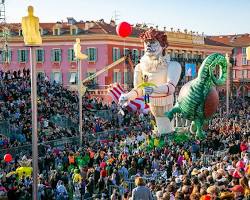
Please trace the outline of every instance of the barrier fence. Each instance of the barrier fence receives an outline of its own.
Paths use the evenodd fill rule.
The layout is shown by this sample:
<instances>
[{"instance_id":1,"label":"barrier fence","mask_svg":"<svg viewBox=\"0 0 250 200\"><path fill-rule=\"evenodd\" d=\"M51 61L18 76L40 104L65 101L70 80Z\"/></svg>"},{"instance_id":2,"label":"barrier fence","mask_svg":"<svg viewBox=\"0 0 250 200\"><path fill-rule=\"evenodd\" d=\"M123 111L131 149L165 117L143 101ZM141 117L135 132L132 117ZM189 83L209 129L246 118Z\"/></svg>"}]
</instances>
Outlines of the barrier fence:
<instances>
[{"instance_id":1,"label":"barrier fence","mask_svg":"<svg viewBox=\"0 0 250 200\"><path fill-rule=\"evenodd\" d=\"M145 130L145 127L141 127L140 126L136 127L130 127L123 129L119 129L106 131L94 133L88 133L84 135L84 139L89 142L99 142L102 140L106 140L110 139L116 134L123 135L127 134L130 130L136 131ZM41 148L46 146L57 147L62 147L67 144L70 145L79 145L80 139L79 141L79 136L75 136L73 137L66 137L61 139L53 140L41 143L38 143L38 148ZM32 149L31 144L26 144L28 145L25 145L3 149L0 150L0 154L1 156L7 153L10 153L14 155L21 152L24 153L31 152Z\"/></svg>"},{"instance_id":2,"label":"barrier fence","mask_svg":"<svg viewBox=\"0 0 250 200\"><path fill-rule=\"evenodd\" d=\"M15 127L8 121L0 121L0 134L4 135L4 136L8 137L15 136L19 141L19 135L23 134L22 133L22 129L20 128ZM68 129L72 127L78 129L78 121L76 121L76 122L71 119L70 118L63 115L54 115L56 116L52 116L49 120L49 122L53 123L60 127L64 128L68 128ZM95 114L95 116L108 120L111 120L112 116L112 112L109 110L96 110L96 111L91 112ZM40 127L40 123L38 123L39 128Z\"/></svg>"}]
</instances>

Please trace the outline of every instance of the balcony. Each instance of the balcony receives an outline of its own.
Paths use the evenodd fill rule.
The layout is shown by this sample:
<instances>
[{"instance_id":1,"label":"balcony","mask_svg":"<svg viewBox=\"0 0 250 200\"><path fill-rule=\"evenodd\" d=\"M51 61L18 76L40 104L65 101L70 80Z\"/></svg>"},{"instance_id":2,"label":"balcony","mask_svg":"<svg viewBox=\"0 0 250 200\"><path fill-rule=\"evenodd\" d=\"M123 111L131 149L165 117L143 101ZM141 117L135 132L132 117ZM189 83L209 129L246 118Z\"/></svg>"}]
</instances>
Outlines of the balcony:
<instances>
[{"instance_id":1,"label":"balcony","mask_svg":"<svg viewBox=\"0 0 250 200\"><path fill-rule=\"evenodd\" d=\"M250 78L239 78L239 80L238 78L239 82L244 83L250 83Z\"/></svg>"}]
</instances>

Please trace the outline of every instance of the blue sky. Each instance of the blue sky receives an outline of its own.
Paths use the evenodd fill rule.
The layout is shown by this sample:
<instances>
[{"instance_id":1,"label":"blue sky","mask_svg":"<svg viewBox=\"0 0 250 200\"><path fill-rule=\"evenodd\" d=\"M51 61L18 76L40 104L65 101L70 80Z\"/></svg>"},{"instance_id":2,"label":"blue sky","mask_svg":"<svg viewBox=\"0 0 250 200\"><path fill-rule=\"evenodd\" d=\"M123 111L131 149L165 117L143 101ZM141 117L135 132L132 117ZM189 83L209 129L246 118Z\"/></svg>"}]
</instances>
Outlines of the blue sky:
<instances>
[{"instance_id":1,"label":"blue sky","mask_svg":"<svg viewBox=\"0 0 250 200\"><path fill-rule=\"evenodd\" d=\"M110 21L116 10L119 16L119 21L126 21L132 24L139 23L146 23L154 25L154 26L159 25L160 28L166 26L168 31L172 26L176 31L179 27L182 30L186 29L201 33L202 31L207 35L232 34L250 33L250 0L6 0L6 16L8 22L19 22L22 16L26 15L26 7L32 4L35 8L35 15L39 17L41 22L54 22L63 20L65 21L67 17L73 17L77 20L94 20L103 19L108 22Z\"/></svg>"}]
</instances>

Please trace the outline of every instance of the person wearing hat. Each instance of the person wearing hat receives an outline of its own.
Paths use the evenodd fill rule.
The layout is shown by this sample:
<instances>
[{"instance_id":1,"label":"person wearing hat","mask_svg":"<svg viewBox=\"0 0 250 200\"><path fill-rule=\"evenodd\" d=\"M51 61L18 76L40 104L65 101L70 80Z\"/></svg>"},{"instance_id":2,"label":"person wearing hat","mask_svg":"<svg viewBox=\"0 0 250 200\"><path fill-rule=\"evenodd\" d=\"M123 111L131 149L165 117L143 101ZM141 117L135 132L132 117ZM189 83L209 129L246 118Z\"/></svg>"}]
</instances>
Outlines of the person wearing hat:
<instances>
[{"instance_id":1,"label":"person wearing hat","mask_svg":"<svg viewBox=\"0 0 250 200\"><path fill-rule=\"evenodd\" d=\"M234 194L231 192L222 192L220 195L220 200L234 200Z\"/></svg>"},{"instance_id":2,"label":"person wearing hat","mask_svg":"<svg viewBox=\"0 0 250 200\"><path fill-rule=\"evenodd\" d=\"M153 200L153 196L151 192L148 187L145 186L144 181L142 177L137 177L135 180L135 184L137 187L132 190L132 199L135 200Z\"/></svg>"},{"instance_id":3,"label":"person wearing hat","mask_svg":"<svg viewBox=\"0 0 250 200\"><path fill-rule=\"evenodd\" d=\"M196 168L195 167L191 173L192 176L195 176L199 174L201 172Z\"/></svg>"},{"instance_id":4,"label":"person wearing hat","mask_svg":"<svg viewBox=\"0 0 250 200\"><path fill-rule=\"evenodd\" d=\"M248 199L244 198L244 188L240 185L235 185L234 187L230 189L233 193L234 195L234 199L237 200L246 200Z\"/></svg>"},{"instance_id":5,"label":"person wearing hat","mask_svg":"<svg viewBox=\"0 0 250 200\"><path fill-rule=\"evenodd\" d=\"M211 200L215 200L219 199L218 196L218 190L216 186L214 185L210 186L207 188L207 193L210 195L211 199Z\"/></svg>"}]
</instances>

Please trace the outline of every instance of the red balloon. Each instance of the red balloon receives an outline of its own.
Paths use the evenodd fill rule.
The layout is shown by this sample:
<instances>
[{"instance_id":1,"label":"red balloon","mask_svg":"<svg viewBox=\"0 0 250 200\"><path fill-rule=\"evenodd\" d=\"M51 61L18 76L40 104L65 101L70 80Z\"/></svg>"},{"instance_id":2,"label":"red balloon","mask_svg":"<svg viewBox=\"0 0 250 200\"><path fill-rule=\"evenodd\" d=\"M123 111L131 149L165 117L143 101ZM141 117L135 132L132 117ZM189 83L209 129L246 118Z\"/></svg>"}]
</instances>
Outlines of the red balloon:
<instances>
[{"instance_id":1,"label":"red balloon","mask_svg":"<svg viewBox=\"0 0 250 200\"><path fill-rule=\"evenodd\" d=\"M7 162L11 162L12 161L12 157L11 154L6 154L4 157L4 161Z\"/></svg>"},{"instance_id":2,"label":"red balloon","mask_svg":"<svg viewBox=\"0 0 250 200\"><path fill-rule=\"evenodd\" d=\"M119 36L124 37L128 37L132 32L132 26L128 23L126 22L122 22L118 24L116 28L116 31Z\"/></svg>"}]
</instances>

